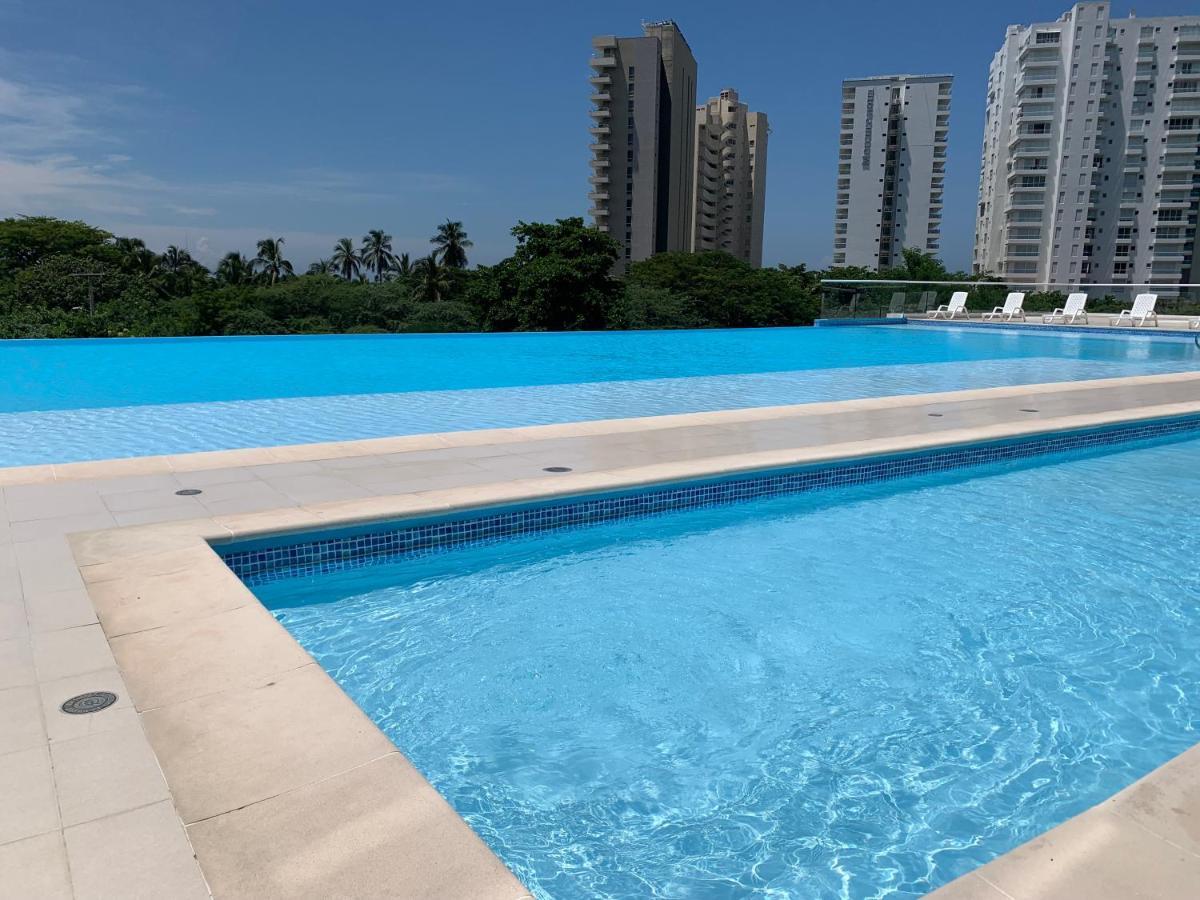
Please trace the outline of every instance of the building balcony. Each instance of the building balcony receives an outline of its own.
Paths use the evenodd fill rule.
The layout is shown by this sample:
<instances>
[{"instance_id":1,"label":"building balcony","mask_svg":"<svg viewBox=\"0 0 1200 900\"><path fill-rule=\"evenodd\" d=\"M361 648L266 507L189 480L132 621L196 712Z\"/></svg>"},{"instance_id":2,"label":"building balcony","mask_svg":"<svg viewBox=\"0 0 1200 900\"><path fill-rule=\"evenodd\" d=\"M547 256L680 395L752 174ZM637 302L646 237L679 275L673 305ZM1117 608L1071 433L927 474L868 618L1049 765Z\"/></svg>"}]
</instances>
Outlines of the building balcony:
<instances>
[{"instance_id":1,"label":"building balcony","mask_svg":"<svg viewBox=\"0 0 1200 900\"><path fill-rule=\"evenodd\" d=\"M595 154L608 153L610 149L610 144L606 142L594 142L588 145L590 151ZM594 161L598 161L603 160L607 166L610 157L604 156L596 156Z\"/></svg>"},{"instance_id":2,"label":"building balcony","mask_svg":"<svg viewBox=\"0 0 1200 900\"><path fill-rule=\"evenodd\" d=\"M589 116L597 120L604 120L611 119L612 113L611 108L605 107L590 109L589 112Z\"/></svg>"},{"instance_id":3,"label":"building balcony","mask_svg":"<svg viewBox=\"0 0 1200 900\"><path fill-rule=\"evenodd\" d=\"M607 191L595 191L588 194L588 199L595 201L607 201L611 198Z\"/></svg>"},{"instance_id":4,"label":"building balcony","mask_svg":"<svg viewBox=\"0 0 1200 900\"><path fill-rule=\"evenodd\" d=\"M593 126L588 129L591 134L598 137L602 136L606 137L611 134L611 128L606 124L600 124Z\"/></svg>"},{"instance_id":5,"label":"building balcony","mask_svg":"<svg viewBox=\"0 0 1200 900\"><path fill-rule=\"evenodd\" d=\"M604 104L611 101L611 94L606 91L592 93L589 98L592 103L599 104Z\"/></svg>"},{"instance_id":6,"label":"building balcony","mask_svg":"<svg viewBox=\"0 0 1200 900\"><path fill-rule=\"evenodd\" d=\"M611 165L611 159L606 156L604 157L596 157L589 160L589 166L594 169L607 171Z\"/></svg>"},{"instance_id":7,"label":"building balcony","mask_svg":"<svg viewBox=\"0 0 1200 900\"><path fill-rule=\"evenodd\" d=\"M589 82L598 88L608 86L612 84L612 76L606 72L593 72L589 77Z\"/></svg>"},{"instance_id":8,"label":"building balcony","mask_svg":"<svg viewBox=\"0 0 1200 900\"><path fill-rule=\"evenodd\" d=\"M589 65L594 69L600 71L616 67L617 61L614 55L603 55L593 56L589 61Z\"/></svg>"},{"instance_id":9,"label":"building balcony","mask_svg":"<svg viewBox=\"0 0 1200 900\"><path fill-rule=\"evenodd\" d=\"M609 184L611 180L609 176L604 174L599 174L589 177L588 182L594 185L605 185Z\"/></svg>"},{"instance_id":10,"label":"building balcony","mask_svg":"<svg viewBox=\"0 0 1200 900\"><path fill-rule=\"evenodd\" d=\"M606 205L602 206L598 205L588 209L588 214L595 219L606 219L609 215L609 211Z\"/></svg>"}]
</instances>

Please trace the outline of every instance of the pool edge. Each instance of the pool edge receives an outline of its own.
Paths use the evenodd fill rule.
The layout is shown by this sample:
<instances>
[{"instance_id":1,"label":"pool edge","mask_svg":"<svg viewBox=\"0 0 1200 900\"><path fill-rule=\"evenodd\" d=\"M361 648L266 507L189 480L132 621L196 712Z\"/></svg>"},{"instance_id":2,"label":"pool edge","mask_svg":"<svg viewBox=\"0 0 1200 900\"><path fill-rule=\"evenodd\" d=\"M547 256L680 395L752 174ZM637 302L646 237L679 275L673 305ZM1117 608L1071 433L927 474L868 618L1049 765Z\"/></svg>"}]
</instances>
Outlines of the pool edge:
<instances>
[{"instance_id":1,"label":"pool edge","mask_svg":"<svg viewBox=\"0 0 1200 900\"><path fill-rule=\"evenodd\" d=\"M168 706L219 709L212 697L221 694L250 697L271 681L283 688L286 675L297 670L295 652L305 653L287 631L269 616L256 598L226 567L212 547L240 538L431 514L631 487L815 461L849 460L885 452L900 452L1179 415L1200 415L1200 401L1035 420L984 428L828 445L802 452L774 451L571 475L558 480L535 479L203 519L75 534L69 539L80 571L140 715L163 717ZM236 892L243 867L230 847L248 842L263 853L254 857L254 866L270 868L272 846L254 845L252 830L242 834L230 823L223 836L216 821L230 815L246 821L249 810L266 802L298 803L335 778L360 778L377 760L348 767L316 783L302 784L186 825L215 893ZM494 856L471 831L462 847L490 883L483 896L525 897L525 890L507 871L496 873ZM224 651L235 626L261 637L239 656ZM870 401L846 401L866 410L931 404L931 395L912 395L881 406ZM329 713L360 723L358 706L331 680L342 711ZM179 799L178 765L159 758L173 794ZM307 812L335 831L346 824L309 807ZM987 396L1028 396L1030 389L983 389ZM149 727L155 752L174 758L181 748L164 746ZM1184 376L1142 376L1153 381L1200 380L1189 372ZM462 819L438 815L450 832L461 831ZM287 734L259 734L263 749ZM206 722L203 730L220 733L230 723ZM141 621L114 624L135 608ZM287 891L273 893L256 883L259 896L287 896ZM184 693L171 696L172 673ZM644 420L623 420L635 429L647 427ZM196 646L197 628L211 635ZM422 865L438 869L439 862L425 857ZM418 794L433 790L422 778ZM306 706L305 697L292 698L300 709ZM1196 774L1200 776L1200 757L1194 753ZM712 413L683 418L710 420ZM328 697L312 701L328 709ZM980 392L959 392L960 401ZM316 665L304 654L303 667ZM735 416L762 411L733 411Z\"/></svg>"}]
</instances>

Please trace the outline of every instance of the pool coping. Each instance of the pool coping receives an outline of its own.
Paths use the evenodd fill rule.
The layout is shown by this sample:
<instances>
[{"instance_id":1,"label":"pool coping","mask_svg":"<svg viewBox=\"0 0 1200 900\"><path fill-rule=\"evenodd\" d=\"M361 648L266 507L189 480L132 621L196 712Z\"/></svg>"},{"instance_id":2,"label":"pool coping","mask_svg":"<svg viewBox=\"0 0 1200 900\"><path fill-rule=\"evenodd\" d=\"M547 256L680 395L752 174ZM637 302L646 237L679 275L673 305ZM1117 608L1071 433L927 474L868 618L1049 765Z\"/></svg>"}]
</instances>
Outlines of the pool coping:
<instances>
[{"instance_id":1,"label":"pool coping","mask_svg":"<svg viewBox=\"0 0 1200 900\"><path fill-rule=\"evenodd\" d=\"M1009 386L919 394L905 394L849 400L717 410L708 412L574 422L506 428L482 429L342 441L296 444L9 467L0 467L0 486L50 483L142 475L187 473L232 467L308 461L541 440L716 424L732 425L783 418L824 415L832 411L917 407L940 402L955 402L1087 390L1108 386L1130 386L1200 381L1200 372L1185 372Z\"/></svg>"},{"instance_id":2,"label":"pool coping","mask_svg":"<svg viewBox=\"0 0 1200 900\"><path fill-rule=\"evenodd\" d=\"M528 896L525 888L225 565L213 546L268 535L449 514L458 511L636 488L675 481L822 463L1199 413L1200 400L1022 421L987 426L575 473L553 479L535 478L78 533L69 537L74 558L214 895L288 897L323 882L310 865L290 874L297 859L340 860L364 839L375 851L337 869L337 877L361 884L401 886L411 895L515 898ZM1030 396L1045 392L1185 383L1200 385L1200 372L1052 384L638 419L201 454L202 459L150 457L155 468L130 470L128 461L50 467L57 480L122 476L161 471L192 471L264 460L275 462L563 437L748 422L840 410L882 410ZM271 711L291 711L306 736L317 727L334 749L295 760L296 723ZM992 890L974 873L941 889L947 891ZM397 837L404 854L366 840L381 830ZM1142 779L1179 778L1174 761ZM1200 784L1200 755L1191 752L1186 770ZM987 896L1038 896L1012 892Z\"/></svg>"}]
</instances>

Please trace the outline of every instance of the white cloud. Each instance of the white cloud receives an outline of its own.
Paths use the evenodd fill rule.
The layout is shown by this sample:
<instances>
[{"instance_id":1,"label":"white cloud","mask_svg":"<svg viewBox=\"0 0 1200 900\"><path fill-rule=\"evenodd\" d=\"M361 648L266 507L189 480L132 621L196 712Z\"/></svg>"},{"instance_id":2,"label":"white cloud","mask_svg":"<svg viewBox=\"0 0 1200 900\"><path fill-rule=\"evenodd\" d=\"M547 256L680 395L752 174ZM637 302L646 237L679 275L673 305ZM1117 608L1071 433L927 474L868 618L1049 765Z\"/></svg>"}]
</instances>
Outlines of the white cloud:
<instances>
[{"instance_id":1,"label":"white cloud","mask_svg":"<svg viewBox=\"0 0 1200 900\"><path fill-rule=\"evenodd\" d=\"M213 216L217 214L217 209L210 207L195 207L171 204L168 208L174 212L180 215L192 217L198 216L202 217Z\"/></svg>"}]
</instances>

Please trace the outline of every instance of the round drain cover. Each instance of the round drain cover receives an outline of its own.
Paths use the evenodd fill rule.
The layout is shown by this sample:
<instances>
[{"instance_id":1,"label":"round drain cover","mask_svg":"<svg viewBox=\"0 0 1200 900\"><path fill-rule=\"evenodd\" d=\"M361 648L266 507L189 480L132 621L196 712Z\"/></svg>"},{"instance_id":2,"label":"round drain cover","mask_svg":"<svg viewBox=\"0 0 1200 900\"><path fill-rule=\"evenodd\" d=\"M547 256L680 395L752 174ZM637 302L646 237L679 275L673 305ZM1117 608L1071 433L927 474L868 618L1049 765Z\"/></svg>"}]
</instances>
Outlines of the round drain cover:
<instances>
[{"instance_id":1,"label":"round drain cover","mask_svg":"<svg viewBox=\"0 0 1200 900\"><path fill-rule=\"evenodd\" d=\"M559 473L570 472L573 468L562 466L550 466L543 469L544 472Z\"/></svg>"},{"instance_id":2,"label":"round drain cover","mask_svg":"<svg viewBox=\"0 0 1200 900\"><path fill-rule=\"evenodd\" d=\"M193 496L201 494L203 492L199 489L192 489L182 489L175 492L176 495L183 496Z\"/></svg>"},{"instance_id":3,"label":"round drain cover","mask_svg":"<svg viewBox=\"0 0 1200 900\"><path fill-rule=\"evenodd\" d=\"M117 694L105 691L84 693L71 698L62 704L61 709L64 713L76 715L98 712L112 705L117 699Z\"/></svg>"}]
</instances>

